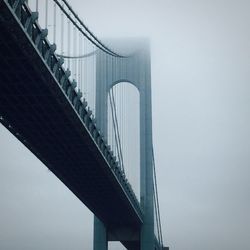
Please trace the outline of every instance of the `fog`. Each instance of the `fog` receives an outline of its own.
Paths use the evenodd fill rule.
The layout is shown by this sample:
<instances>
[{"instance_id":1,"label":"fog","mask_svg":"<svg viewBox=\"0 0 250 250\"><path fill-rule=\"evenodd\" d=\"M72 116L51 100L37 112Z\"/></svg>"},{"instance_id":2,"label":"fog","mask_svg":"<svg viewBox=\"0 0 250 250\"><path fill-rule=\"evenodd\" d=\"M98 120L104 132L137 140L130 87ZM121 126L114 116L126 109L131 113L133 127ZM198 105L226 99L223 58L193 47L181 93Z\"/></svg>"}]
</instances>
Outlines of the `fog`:
<instances>
[{"instance_id":1,"label":"fog","mask_svg":"<svg viewBox=\"0 0 250 250\"><path fill-rule=\"evenodd\" d=\"M152 66L153 135L164 243L174 250L250 250L250 115L250 28L249 1L198 0L194 1L175 0L129 0L89 1L71 0L70 3L91 30L99 37L149 37L151 41ZM0 249L7 250L27 249L66 250L91 249L93 238L93 215L44 165L2 126L0 126ZM118 244L112 244L111 249L124 249Z\"/></svg>"}]
</instances>

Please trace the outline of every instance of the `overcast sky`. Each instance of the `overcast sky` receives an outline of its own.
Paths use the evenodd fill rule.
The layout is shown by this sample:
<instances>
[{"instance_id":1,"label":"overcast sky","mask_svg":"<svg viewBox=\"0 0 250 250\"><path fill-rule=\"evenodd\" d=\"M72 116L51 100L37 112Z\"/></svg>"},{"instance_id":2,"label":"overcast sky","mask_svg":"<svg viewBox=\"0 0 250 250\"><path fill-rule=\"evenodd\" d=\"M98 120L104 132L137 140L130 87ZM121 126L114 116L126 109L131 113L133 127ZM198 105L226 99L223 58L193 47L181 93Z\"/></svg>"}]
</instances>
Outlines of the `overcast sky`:
<instances>
[{"instance_id":1,"label":"overcast sky","mask_svg":"<svg viewBox=\"0 0 250 250\"><path fill-rule=\"evenodd\" d=\"M242 0L195 0L129 0L125 1L117 0L90 1L70 0L72 5L82 19L98 37L150 37L152 46L153 132L164 242L174 250L250 250L250 84L250 2ZM2 126L0 126L0 249L7 250L70 250L91 249L93 236L93 216L83 204L35 157ZM113 245L112 249L121 249Z\"/></svg>"}]
</instances>

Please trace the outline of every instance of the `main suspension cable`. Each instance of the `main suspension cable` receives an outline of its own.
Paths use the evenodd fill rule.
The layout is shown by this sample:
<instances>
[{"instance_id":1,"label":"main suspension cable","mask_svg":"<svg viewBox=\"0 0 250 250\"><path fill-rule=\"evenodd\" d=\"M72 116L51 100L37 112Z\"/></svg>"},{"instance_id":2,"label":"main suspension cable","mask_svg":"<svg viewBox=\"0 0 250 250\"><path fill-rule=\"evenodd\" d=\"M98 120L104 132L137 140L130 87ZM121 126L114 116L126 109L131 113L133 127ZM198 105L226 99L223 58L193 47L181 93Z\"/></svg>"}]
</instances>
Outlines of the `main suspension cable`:
<instances>
[{"instance_id":1,"label":"main suspension cable","mask_svg":"<svg viewBox=\"0 0 250 250\"><path fill-rule=\"evenodd\" d=\"M118 154L120 154L120 160L121 168L124 172L124 169L123 156L121 147L120 132L118 124L117 114L116 110L117 110L115 101L114 96L113 89L112 87L111 92L112 99L114 110L115 122L117 134L118 144Z\"/></svg>"},{"instance_id":2,"label":"main suspension cable","mask_svg":"<svg viewBox=\"0 0 250 250\"><path fill-rule=\"evenodd\" d=\"M152 158L153 172L154 188L155 199L156 207L157 211L155 212L159 215L157 216L158 218L159 229L160 243L162 247L163 244L162 230L161 225L160 210L159 206L158 191L157 182L156 173L155 162L154 155L154 151L152 148Z\"/></svg>"},{"instance_id":3,"label":"main suspension cable","mask_svg":"<svg viewBox=\"0 0 250 250\"><path fill-rule=\"evenodd\" d=\"M88 29L83 23L65 0L62 0L68 8L73 15L81 25L84 29L85 31L80 27L66 11L62 5L60 4L58 0L53 0L61 10L80 32L93 44L101 50L108 54L112 56L119 57L121 58L126 57L118 54L109 49L98 40ZM89 34L89 35L85 32L86 30Z\"/></svg>"},{"instance_id":4,"label":"main suspension cable","mask_svg":"<svg viewBox=\"0 0 250 250\"><path fill-rule=\"evenodd\" d=\"M117 131L116 133L117 127L116 129L115 114L114 116L115 110L113 102L113 99L111 94L109 91L109 98L111 109L111 115L113 127L114 133L115 144L117 152L119 163L121 163L121 157L119 149L119 144L117 136Z\"/></svg>"},{"instance_id":5,"label":"main suspension cable","mask_svg":"<svg viewBox=\"0 0 250 250\"><path fill-rule=\"evenodd\" d=\"M74 11L71 6L70 6L66 0L62 0L62 2L66 5L69 10L77 20L84 28L94 40L95 42L96 40L96 43L100 44L101 47L103 47L102 51L108 52L114 56L119 57L127 57L122 55L121 55L115 52L110 49L99 40L88 28L82 21ZM58 0L53 0L56 1Z\"/></svg>"}]
</instances>

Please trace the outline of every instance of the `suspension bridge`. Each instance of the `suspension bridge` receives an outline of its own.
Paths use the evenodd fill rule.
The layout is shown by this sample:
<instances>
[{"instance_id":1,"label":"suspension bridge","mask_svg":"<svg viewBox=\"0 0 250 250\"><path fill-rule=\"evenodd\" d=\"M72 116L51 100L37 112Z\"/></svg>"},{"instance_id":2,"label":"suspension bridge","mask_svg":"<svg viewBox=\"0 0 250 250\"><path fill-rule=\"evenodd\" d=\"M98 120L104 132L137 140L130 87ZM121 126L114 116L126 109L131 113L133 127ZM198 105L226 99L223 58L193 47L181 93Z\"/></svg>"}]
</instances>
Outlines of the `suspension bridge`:
<instances>
[{"instance_id":1,"label":"suspension bridge","mask_svg":"<svg viewBox=\"0 0 250 250\"><path fill-rule=\"evenodd\" d=\"M151 84L150 51L149 43L142 39L128 39L107 41L112 47L101 41L89 30L66 0L0 0L0 59L0 120L3 125L46 165L94 214L94 250L108 250L108 241L119 241L129 250L152 250L169 249L163 245L152 136Z\"/></svg>"}]
</instances>

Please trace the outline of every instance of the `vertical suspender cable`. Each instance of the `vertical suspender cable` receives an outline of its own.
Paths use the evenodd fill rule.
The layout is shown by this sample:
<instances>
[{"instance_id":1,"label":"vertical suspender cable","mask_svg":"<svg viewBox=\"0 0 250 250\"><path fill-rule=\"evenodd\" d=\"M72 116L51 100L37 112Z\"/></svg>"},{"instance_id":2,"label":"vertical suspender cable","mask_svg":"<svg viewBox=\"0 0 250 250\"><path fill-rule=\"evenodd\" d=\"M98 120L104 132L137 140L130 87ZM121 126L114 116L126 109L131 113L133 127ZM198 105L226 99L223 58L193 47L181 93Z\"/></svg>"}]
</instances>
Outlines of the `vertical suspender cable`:
<instances>
[{"instance_id":1,"label":"vertical suspender cable","mask_svg":"<svg viewBox=\"0 0 250 250\"><path fill-rule=\"evenodd\" d=\"M71 32L70 27L71 29L70 21L68 18L68 33L67 31L68 39L68 50L67 54L70 55L71 55L71 43L70 45L71 39ZM68 65L67 65L70 70L70 59L68 59Z\"/></svg>"},{"instance_id":2,"label":"vertical suspender cable","mask_svg":"<svg viewBox=\"0 0 250 250\"><path fill-rule=\"evenodd\" d=\"M89 57L90 59L90 63L91 69L90 67L91 77L90 82L91 86L91 90L92 96L91 95L92 102L92 106L93 112L94 114L94 105L95 107L94 98L95 93L94 90L94 82L93 75L94 69L93 60L93 56ZM93 45L94 44L91 44L91 48L90 51L94 50Z\"/></svg>"},{"instance_id":3,"label":"vertical suspender cable","mask_svg":"<svg viewBox=\"0 0 250 250\"><path fill-rule=\"evenodd\" d=\"M112 91L114 89L111 89L109 93L109 97L111 109L111 113L113 128L114 136L113 138L115 139L115 143L113 144L115 144L114 149L113 147L114 152L119 152L118 147L118 140L116 131L115 120L115 107L114 107ZM119 153L117 154L119 162L121 165L121 158Z\"/></svg>"},{"instance_id":4,"label":"vertical suspender cable","mask_svg":"<svg viewBox=\"0 0 250 250\"><path fill-rule=\"evenodd\" d=\"M76 29L74 25L73 30L73 55L72 55L73 57L76 56ZM76 60L73 60L72 65L73 63L72 67L73 75L74 79L76 79Z\"/></svg>"},{"instance_id":5,"label":"vertical suspender cable","mask_svg":"<svg viewBox=\"0 0 250 250\"><path fill-rule=\"evenodd\" d=\"M110 119L113 119L109 122L111 122L111 146L113 150L114 147L114 124L112 112L113 112L112 101L110 93L111 90L109 90L109 95L110 111ZM109 58L106 54L106 72L108 72L109 64ZM108 76L106 73L106 82L108 82Z\"/></svg>"},{"instance_id":6,"label":"vertical suspender cable","mask_svg":"<svg viewBox=\"0 0 250 250\"><path fill-rule=\"evenodd\" d=\"M121 95L121 89L120 89L121 88L117 89L116 94L116 102L119 101L118 103L117 112L117 116L116 114L118 122L117 123L119 130L120 144L119 142L120 146L120 150L122 155L122 137L121 122L121 97L120 99ZM119 90L119 93L118 91Z\"/></svg>"},{"instance_id":7,"label":"vertical suspender cable","mask_svg":"<svg viewBox=\"0 0 250 250\"><path fill-rule=\"evenodd\" d=\"M54 20L52 21L54 21L54 25L52 26L54 26L53 35L53 41L56 45L56 6L57 6L55 2L54 5L54 15L53 13L54 17L53 15Z\"/></svg>"},{"instance_id":8,"label":"vertical suspender cable","mask_svg":"<svg viewBox=\"0 0 250 250\"><path fill-rule=\"evenodd\" d=\"M126 143L125 138L126 138L125 133L125 129L124 118L125 114L124 109L124 83L122 86L122 105L121 116L122 132L122 147L123 155L124 169L126 169L127 165L127 158L125 144Z\"/></svg>"},{"instance_id":9,"label":"vertical suspender cable","mask_svg":"<svg viewBox=\"0 0 250 250\"><path fill-rule=\"evenodd\" d=\"M85 97L87 101L88 84L87 81L88 83L88 80L87 75L88 77L87 70L87 57L86 60L84 62L84 73L83 71L84 77L84 81ZM85 37L84 39L84 54L88 53L87 52L87 42Z\"/></svg>"},{"instance_id":10,"label":"vertical suspender cable","mask_svg":"<svg viewBox=\"0 0 250 250\"><path fill-rule=\"evenodd\" d=\"M81 86L83 94L83 99L84 97L84 78L83 73L84 75L83 71L84 73L83 69L84 65L84 60L85 59L81 58L81 67L80 74L81 82ZM80 33L81 37L81 49L83 55L84 52L84 41L85 41L81 34Z\"/></svg>"},{"instance_id":11,"label":"vertical suspender cable","mask_svg":"<svg viewBox=\"0 0 250 250\"><path fill-rule=\"evenodd\" d=\"M123 135L124 140L123 138L124 143L123 141L124 160L125 168L127 169L129 165L128 161L127 146L127 142L129 141L128 137L126 133L126 125L127 127L126 118L126 106L124 106L124 89L125 87L123 83L122 88L122 98L123 102L122 109L122 117L123 131L124 137ZM119 59L119 66L120 66L122 59Z\"/></svg>"},{"instance_id":12,"label":"vertical suspender cable","mask_svg":"<svg viewBox=\"0 0 250 250\"><path fill-rule=\"evenodd\" d=\"M63 56L64 52L64 46L63 48L64 44L64 15L62 11L61 12L61 53ZM62 6L64 7L64 3Z\"/></svg>"},{"instance_id":13,"label":"vertical suspender cable","mask_svg":"<svg viewBox=\"0 0 250 250\"><path fill-rule=\"evenodd\" d=\"M114 95L114 90L115 86L113 86L110 91L111 97L111 102L113 110L112 114L114 117L114 123L113 121L114 130L115 142L114 147L115 155L119 156L118 157L119 163L121 166L121 160L118 148L118 142L116 130L116 126L115 115L116 111L114 105L114 98L113 93ZM113 81L114 77L114 70L113 59L114 58L110 57L111 65L112 77L111 81Z\"/></svg>"},{"instance_id":14,"label":"vertical suspender cable","mask_svg":"<svg viewBox=\"0 0 250 250\"><path fill-rule=\"evenodd\" d=\"M155 162L154 157L154 153L152 149L152 153L153 169L153 174L154 182L156 201L157 210L158 216L159 230L160 236L160 240L161 244L163 243L162 232L161 226L160 213L159 205L158 194L157 182L156 175Z\"/></svg>"},{"instance_id":15,"label":"vertical suspender cable","mask_svg":"<svg viewBox=\"0 0 250 250\"><path fill-rule=\"evenodd\" d=\"M80 76L81 64L81 58L76 59L78 60L78 77L79 87L82 92L82 85L80 77L82 76ZM79 46L78 48L80 56L82 54L81 47L81 34L79 31L79 35L78 42L79 43L78 46Z\"/></svg>"},{"instance_id":16,"label":"vertical suspender cable","mask_svg":"<svg viewBox=\"0 0 250 250\"><path fill-rule=\"evenodd\" d=\"M86 58L85 67L86 83L86 97L89 103L90 100L89 99L89 71L88 62L88 58ZM86 40L85 46L86 52L84 53L88 53L89 50L88 45L88 41Z\"/></svg>"},{"instance_id":17,"label":"vertical suspender cable","mask_svg":"<svg viewBox=\"0 0 250 250\"><path fill-rule=\"evenodd\" d=\"M48 0L46 0L45 5L45 27L47 30L48 26Z\"/></svg>"},{"instance_id":18,"label":"vertical suspender cable","mask_svg":"<svg viewBox=\"0 0 250 250\"><path fill-rule=\"evenodd\" d=\"M95 63L95 53L92 57L93 67L93 100L94 114L96 110L95 103L96 105L96 94L95 96L96 90L96 86L95 71L96 66ZM93 53L96 49L95 45L94 44L92 49L93 51Z\"/></svg>"}]
</instances>

